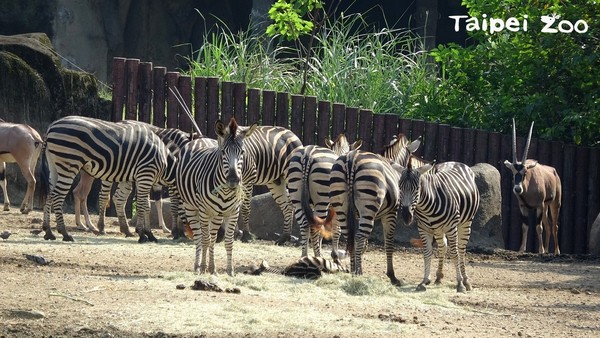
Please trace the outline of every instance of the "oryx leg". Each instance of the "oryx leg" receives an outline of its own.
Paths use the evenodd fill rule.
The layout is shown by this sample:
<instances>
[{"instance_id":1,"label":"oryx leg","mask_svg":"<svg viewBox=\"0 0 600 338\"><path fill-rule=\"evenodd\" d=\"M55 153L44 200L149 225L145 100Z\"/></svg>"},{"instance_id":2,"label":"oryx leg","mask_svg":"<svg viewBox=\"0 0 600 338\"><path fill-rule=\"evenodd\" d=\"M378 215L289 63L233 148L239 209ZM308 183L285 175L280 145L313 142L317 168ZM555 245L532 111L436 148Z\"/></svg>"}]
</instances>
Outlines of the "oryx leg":
<instances>
[{"instance_id":1,"label":"oryx leg","mask_svg":"<svg viewBox=\"0 0 600 338\"><path fill-rule=\"evenodd\" d=\"M34 174L35 166L39 153L39 148L31 156L31 158L22 158L21 155L23 154L17 154L15 158L20 169L22 174L27 182L27 190L21 205L20 208L20 212L24 214L28 214L33 207L33 199L36 181Z\"/></svg>"},{"instance_id":2,"label":"oryx leg","mask_svg":"<svg viewBox=\"0 0 600 338\"><path fill-rule=\"evenodd\" d=\"M528 208L521 204L519 204L519 208L520 208L522 226L521 227L522 233L521 244L519 250L519 252L524 252L526 249L528 230L529 213L530 211Z\"/></svg>"},{"instance_id":3,"label":"oryx leg","mask_svg":"<svg viewBox=\"0 0 600 338\"><path fill-rule=\"evenodd\" d=\"M92 188L94 178L84 171L82 170L80 173L80 179L77 185L73 190L74 203L75 213L75 217L77 229L82 230L91 231L98 234L98 230L91 220L87 206L87 198ZM85 220L85 226L81 221L81 216L82 210Z\"/></svg>"},{"instance_id":4,"label":"oryx leg","mask_svg":"<svg viewBox=\"0 0 600 338\"><path fill-rule=\"evenodd\" d=\"M554 200L549 206L549 217L548 221L551 228L551 233L554 241L555 249L554 251L555 255L560 255L558 232L559 227L558 222L559 213L560 209L560 204L556 203Z\"/></svg>"},{"instance_id":5,"label":"oryx leg","mask_svg":"<svg viewBox=\"0 0 600 338\"><path fill-rule=\"evenodd\" d=\"M546 249L544 248L543 229L543 218L545 218L545 203L544 205L543 203L541 208L537 208L535 209L536 215L536 230L538 238L538 253L542 254L546 253Z\"/></svg>"},{"instance_id":6,"label":"oryx leg","mask_svg":"<svg viewBox=\"0 0 600 338\"><path fill-rule=\"evenodd\" d=\"M10 209L10 202L7 191L6 170L5 164L4 162L0 162L0 184L3 190L4 202L3 210L5 211L9 211Z\"/></svg>"}]
</instances>

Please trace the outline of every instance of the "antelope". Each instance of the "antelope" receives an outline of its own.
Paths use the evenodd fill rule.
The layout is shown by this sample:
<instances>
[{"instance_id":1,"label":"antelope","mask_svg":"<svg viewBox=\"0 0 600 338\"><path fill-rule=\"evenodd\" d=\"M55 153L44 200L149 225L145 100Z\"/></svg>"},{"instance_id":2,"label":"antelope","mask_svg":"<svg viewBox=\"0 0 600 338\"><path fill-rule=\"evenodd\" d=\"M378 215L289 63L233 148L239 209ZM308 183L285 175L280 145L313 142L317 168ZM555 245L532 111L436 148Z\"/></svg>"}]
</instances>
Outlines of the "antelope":
<instances>
[{"instance_id":1,"label":"antelope","mask_svg":"<svg viewBox=\"0 0 600 338\"><path fill-rule=\"evenodd\" d=\"M5 163L14 163L16 162L27 182L27 191L20 208L21 213L26 214L30 212L33 207L33 200L36 181L34 174L35 168L41 149L41 145L43 141L38 132L33 128L25 124L17 124L4 121L0 119L0 184L2 188L4 196L4 211L10 211L10 201L7 192L7 183L5 173Z\"/></svg>"},{"instance_id":2,"label":"antelope","mask_svg":"<svg viewBox=\"0 0 600 338\"><path fill-rule=\"evenodd\" d=\"M504 161L505 166L513 172L513 191L518 200L522 223L522 239L519 252L525 251L527 239L529 212L536 211L536 229L539 241L539 253L547 253L550 241L550 234L553 238L555 245L555 255L560 255L558 236L558 220L561 203L561 181L554 167L541 164L536 160L527 159L534 123L532 122L521 161L517 161L516 140L516 126L513 118L513 129L512 148L513 158L512 163L507 160ZM546 233L545 244L543 240L543 229Z\"/></svg>"}]
</instances>

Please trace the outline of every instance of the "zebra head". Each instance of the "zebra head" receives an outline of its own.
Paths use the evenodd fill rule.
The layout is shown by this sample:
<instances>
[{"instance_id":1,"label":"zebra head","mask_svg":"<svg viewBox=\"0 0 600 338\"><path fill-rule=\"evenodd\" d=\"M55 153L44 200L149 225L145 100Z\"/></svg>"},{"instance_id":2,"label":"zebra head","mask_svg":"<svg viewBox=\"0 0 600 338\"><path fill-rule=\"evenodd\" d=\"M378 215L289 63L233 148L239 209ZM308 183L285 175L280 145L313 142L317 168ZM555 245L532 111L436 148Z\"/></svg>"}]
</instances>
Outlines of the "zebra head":
<instances>
[{"instance_id":1,"label":"zebra head","mask_svg":"<svg viewBox=\"0 0 600 338\"><path fill-rule=\"evenodd\" d=\"M337 155L340 156L346 154L352 150L356 150L360 148L362 144L362 140L359 139L352 144L351 145L343 132L336 137L335 141L331 141L327 136L325 139L325 145L330 149Z\"/></svg>"},{"instance_id":2,"label":"zebra head","mask_svg":"<svg viewBox=\"0 0 600 338\"><path fill-rule=\"evenodd\" d=\"M226 125L220 120L216 122L215 128L218 139L218 146L220 150L222 167L226 176L227 186L231 189L237 189L241 181L244 152L243 143L244 138L250 136L257 126L256 123L248 127L242 127L237 124L236 120L232 117L228 125Z\"/></svg>"},{"instance_id":3,"label":"zebra head","mask_svg":"<svg viewBox=\"0 0 600 338\"><path fill-rule=\"evenodd\" d=\"M431 163L414 169L410 160L406 168L399 165L394 165L394 168L400 173L399 186L399 194L400 210L401 216L407 226L412 222L414 211L419 200L421 191L420 178L424 174L434 166Z\"/></svg>"},{"instance_id":4,"label":"zebra head","mask_svg":"<svg viewBox=\"0 0 600 338\"><path fill-rule=\"evenodd\" d=\"M524 186L524 180L526 177L528 170L533 168L537 165L537 161L527 161L528 152L533 130L534 122L532 122L529 133L526 143L524 152L521 161L518 161L516 148L517 144L516 139L516 130L515 121L513 117L513 136L512 140L513 150L513 161L511 162L507 160L504 161L505 166L511 170L513 174L513 192L517 195L521 195L527 189Z\"/></svg>"},{"instance_id":5,"label":"zebra head","mask_svg":"<svg viewBox=\"0 0 600 338\"><path fill-rule=\"evenodd\" d=\"M409 161L411 154L415 152L419 147L421 143L421 137L419 137L410 143L404 134L401 133L393 138L389 145L385 146L383 152L383 157L384 157L402 166L406 166Z\"/></svg>"}]
</instances>

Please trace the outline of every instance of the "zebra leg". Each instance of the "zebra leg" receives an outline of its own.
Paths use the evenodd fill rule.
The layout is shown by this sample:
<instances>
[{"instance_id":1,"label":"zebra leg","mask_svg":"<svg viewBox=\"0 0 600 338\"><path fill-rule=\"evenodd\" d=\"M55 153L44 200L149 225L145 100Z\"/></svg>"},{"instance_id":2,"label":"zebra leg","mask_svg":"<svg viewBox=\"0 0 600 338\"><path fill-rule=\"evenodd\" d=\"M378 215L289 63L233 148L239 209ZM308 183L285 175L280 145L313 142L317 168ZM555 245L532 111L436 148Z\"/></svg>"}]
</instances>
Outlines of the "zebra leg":
<instances>
[{"instance_id":1,"label":"zebra leg","mask_svg":"<svg viewBox=\"0 0 600 338\"><path fill-rule=\"evenodd\" d=\"M50 194L51 205L56 217L57 227L58 232L63 235L63 241L74 241L72 236L67 232L64 220L63 213L63 207L66 195L70 188L76 175L76 172L65 172L61 180L54 185L54 188ZM48 236L48 230L44 239L52 239L53 235L52 236ZM49 230L49 225L47 229ZM47 235L49 238L46 238Z\"/></svg>"},{"instance_id":2,"label":"zebra leg","mask_svg":"<svg viewBox=\"0 0 600 338\"><path fill-rule=\"evenodd\" d=\"M472 220L459 226L458 231L458 256L463 283L467 292L473 290L466 272L466 258L467 244L469 240L471 232L471 228Z\"/></svg>"},{"instance_id":3,"label":"zebra leg","mask_svg":"<svg viewBox=\"0 0 600 338\"><path fill-rule=\"evenodd\" d=\"M208 215L203 214L203 217L200 218L207 221L205 221L206 226L202 225L208 229L209 234L208 238L209 240L207 244L208 246L208 272L213 275L216 274L215 266L214 253L214 247L216 242L217 232L222 229L223 223L223 216L218 216L210 218L209 219ZM230 239L233 240L233 233Z\"/></svg>"},{"instance_id":4,"label":"zebra leg","mask_svg":"<svg viewBox=\"0 0 600 338\"><path fill-rule=\"evenodd\" d=\"M99 209L98 230L99 234L105 234L105 214L106 208L110 207L110 195L112 188L113 182L103 181L101 183L101 188L99 196Z\"/></svg>"},{"instance_id":5,"label":"zebra leg","mask_svg":"<svg viewBox=\"0 0 600 338\"><path fill-rule=\"evenodd\" d=\"M401 280L397 279L393 266L393 253L395 248L394 243L394 239L396 220L396 212L390 212L382 221L384 232L384 249L386 253L386 257L387 269L386 274L391 281L392 285L399 286L403 286L405 283Z\"/></svg>"},{"instance_id":6,"label":"zebra leg","mask_svg":"<svg viewBox=\"0 0 600 338\"><path fill-rule=\"evenodd\" d=\"M186 212L180 197L179 192L176 187L169 187L170 204L170 208L173 220L171 231L174 240L184 240L187 238L185 235L184 225L187 221Z\"/></svg>"},{"instance_id":7,"label":"zebra leg","mask_svg":"<svg viewBox=\"0 0 600 338\"><path fill-rule=\"evenodd\" d=\"M157 213L158 226L162 229L163 233L170 234L171 232L166 226L164 221L163 212L162 205L163 207L162 198L162 186L154 186L152 190L152 195Z\"/></svg>"},{"instance_id":8,"label":"zebra leg","mask_svg":"<svg viewBox=\"0 0 600 338\"><path fill-rule=\"evenodd\" d=\"M251 202L253 185L251 184L247 185L243 184L242 188L244 193L244 196L240 208L242 218L243 228L242 242L247 243L253 241L256 237L249 231L249 218L251 206Z\"/></svg>"},{"instance_id":9,"label":"zebra leg","mask_svg":"<svg viewBox=\"0 0 600 338\"><path fill-rule=\"evenodd\" d=\"M426 287L431 282L429 278L430 275L431 259L433 255L433 235L425 230L423 230L419 226L419 233L422 241L424 245L424 276L422 282L417 286L416 291L426 291Z\"/></svg>"},{"instance_id":10,"label":"zebra leg","mask_svg":"<svg viewBox=\"0 0 600 338\"><path fill-rule=\"evenodd\" d=\"M194 269L195 273L201 274L206 272L206 263L202 267L200 263L201 255L204 256L204 248L208 247L203 244L205 235L208 237L205 233L205 229L201 225L199 214L197 209L187 203L184 208L186 216L186 218L189 222L189 226L192 230L193 238L196 248L195 252Z\"/></svg>"},{"instance_id":11,"label":"zebra leg","mask_svg":"<svg viewBox=\"0 0 600 338\"><path fill-rule=\"evenodd\" d=\"M280 236L275 243L278 245L282 245L291 239L291 235L292 225L294 214L294 208L289 199L286 187L280 182L275 182L271 183L268 183L267 186L273 197L275 201L278 205L282 211L284 216L284 223L283 232Z\"/></svg>"},{"instance_id":12,"label":"zebra leg","mask_svg":"<svg viewBox=\"0 0 600 338\"><path fill-rule=\"evenodd\" d=\"M114 198L114 202L118 219L120 230L121 233L128 237L133 237L133 234L130 232L125 212L125 206L133 188L132 183L128 182L122 182L118 184L118 188L115 193ZM138 225L140 221L138 216Z\"/></svg>"},{"instance_id":13,"label":"zebra leg","mask_svg":"<svg viewBox=\"0 0 600 338\"><path fill-rule=\"evenodd\" d=\"M5 211L9 211L10 209L10 202L7 191L7 182L5 174L5 164L4 162L0 162L0 186L2 187L4 199L4 203L3 210Z\"/></svg>"},{"instance_id":14,"label":"zebra leg","mask_svg":"<svg viewBox=\"0 0 600 338\"><path fill-rule=\"evenodd\" d=\"M234 276L233 260L232 255L234 239L234 235L237 221L238 217L238 213L224 218L222 226L225 230L225 236L224 243L227 255L227 264L226 271L229 276Z\"/></svg>"},{"instance_id":15,"label":"zebra leg","mask_svg":"<svg viewBox=\"0 0 600 338\"><path fill-rule=\"evenodd\" d=\"M137 216L136 232L137 232L139 236L138 243L143 243L148 241L153 242L157 242L157 240L153 234L151 230L149 225L150 221L149 208L150 210L149 195L150 191L152 188L152 182L144 180L137 180L136 182Z\"/></svg>"},{"instance_id":16,"label":"zebra leg","mask_svg":"<svg viewBox=\"0 0 600 338\"><path fill-rule=\"evenodd\" d=\"M457 292L461 292L461 293L466 291L465 285L463 283L461 268L458 251L457 231L456 230L447 234L447 239L449 250L449 255L455 266L456 270L457 288ZM456 227L453 228L456 229Z\"/></svg>"},{"instance_id":17,"label":"zebra leg","mask_svg":"<svg viewBox=\"0 0 600 338\"><path fill-rule=\"evenodd\" d=\"M434 236L434 238L437 244L438 248L438 268L436 274L436 279L434 283L434 284L439 285L440 285L443 277L444 277L443 273L443 269L445 257L447 252L447 241L446 237L443 233L441 236Z\"/></svg>"}]
</instances>

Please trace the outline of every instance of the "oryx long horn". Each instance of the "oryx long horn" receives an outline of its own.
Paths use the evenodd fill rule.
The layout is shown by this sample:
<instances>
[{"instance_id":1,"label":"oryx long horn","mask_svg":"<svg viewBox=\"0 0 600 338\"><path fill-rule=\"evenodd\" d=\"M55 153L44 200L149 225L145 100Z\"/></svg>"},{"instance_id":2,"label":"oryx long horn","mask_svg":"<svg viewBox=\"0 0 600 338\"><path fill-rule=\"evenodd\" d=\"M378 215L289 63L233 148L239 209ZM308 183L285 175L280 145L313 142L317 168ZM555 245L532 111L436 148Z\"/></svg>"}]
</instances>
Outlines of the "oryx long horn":
<instances>
[{"instance_id":1,"label":"oryx long horn","mask_svg":"<svg viewBox=\"0 0 600 338\"><path fill-rule=\"evenodd\" d=\"M172 92L179 104L186 114L191 121L196 131L199 135L203 135L199 127L194 119L190 110L187 106L184 100L177 87L172 87L168 89Z\"/></svg>"},{"instance_id":2,"label":"oryx long horn","mask_svg":"<svg viewBox=\"0 0 600 338\"><path fill-rule=\"evenodd\" d=\"M517 161L517 147L516 130L516 126L514 118L512 119L513 125L513 130L512 145L513 161L511 162L516 163Z\"/></svg>"},{"instance_id":3,"label":"oryx long horn","mask_svg":"<svg viewBox=\"0 0 600 338\"><path fill-rule=\"evenodd\" d=\"M534 126L534 122L532 122L529 132L523 156L522 163L526 163L525 162L527 159L530 143L532 135L533 128Z\"/></svg>"}]
</instances>

